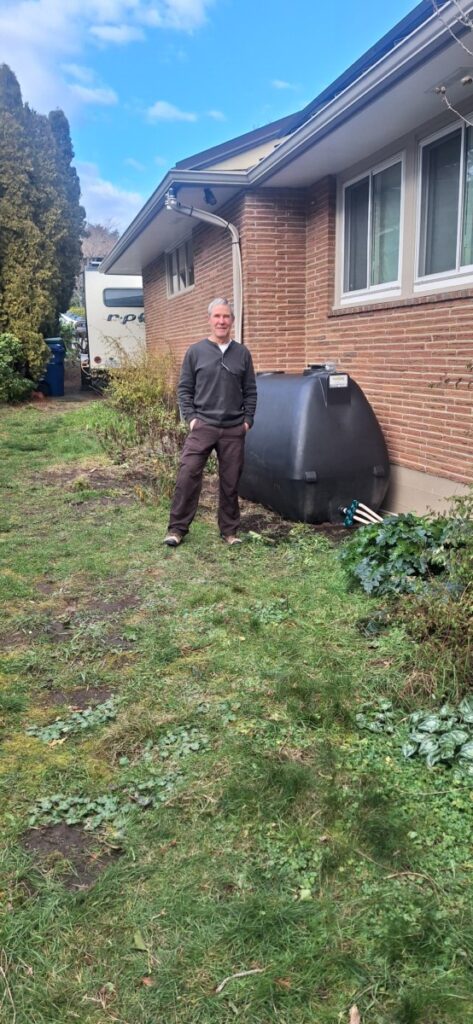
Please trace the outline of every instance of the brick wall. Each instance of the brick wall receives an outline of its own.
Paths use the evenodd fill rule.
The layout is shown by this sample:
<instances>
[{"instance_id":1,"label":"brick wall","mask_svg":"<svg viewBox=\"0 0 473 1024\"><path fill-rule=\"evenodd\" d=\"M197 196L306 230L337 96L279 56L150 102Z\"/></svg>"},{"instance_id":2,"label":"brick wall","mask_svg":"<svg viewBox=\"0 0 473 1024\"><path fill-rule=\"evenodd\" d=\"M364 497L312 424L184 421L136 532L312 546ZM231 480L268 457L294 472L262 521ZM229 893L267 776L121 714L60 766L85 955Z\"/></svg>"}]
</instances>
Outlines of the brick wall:
<instances>
[{"instance_id":1,"label":"brick wall","mask_svg":"<svg viewBox=\"0 0 473 1024\"><path fill-rule=\"evenodd\" d=\"M299 372L310 362L334 361L358 380L379 418L393 463L463 483L473 481L473 374L467 367L473 360L473 293L432 301L432 297L338 312L333 311L335 253L335 182L328 178L309 191L271 190L245 193L228 205L222 214L240 228L243 263L244 311L244 340L253 353L256 368ZM163 257L144 270L145 309L148 345L153 350L172 348L180 359L189 344L207 333L207 303L218 294L232 296L231 246L228 232L199 224L194 233L195 289L168 300Z\"/></svg>"},{"instance_id":2,"label":"brick wall","mask_svg":"<svg viewBox=\"0 0 473 1024\"><path fill-rule=\"evenodd\" d=\"M182 294L168 298L165 268L165 256L161 257L144 269L143 277L147 346L154 352L173 350L180 362L189 344L206 336L208 329L207 308L210 301L219 295L232 299L232 265L231 242L229 232L197 222L193 235L193 245L195 286ZM242 202L234 202L226 207L224 216L240 227Z\"/></svg>"},{"instance_id":3,"label":"brick wall","mask_svg":"<svg viewBox=\"0 0 473 1024\"><path fill-rule=\"evenodd\" d=\"M384 432L392 462L413 469L465 483L473 481L473 375L470 368L473 358L473 295L425 297L337 313L332 312L335 260L335 182L327 179L309 193L307 208L307 281L306 362L334 361L356 379L370 400Z\"/></svg>"},{"instance_id":4,"label":"brick wall","mask_svg":"<svg viewBox=\"0 0 473 1024\"><path fill-rule=\"evenodd\" d=\"M257 370L274 369L298 372L305 366L306 219L305 195L287 190L269 190L262 193L248 193L244 201L242 221L242 248L244 260L244 294L245 298L244 339L252 352Z\"/></svg>"}]
</instances>

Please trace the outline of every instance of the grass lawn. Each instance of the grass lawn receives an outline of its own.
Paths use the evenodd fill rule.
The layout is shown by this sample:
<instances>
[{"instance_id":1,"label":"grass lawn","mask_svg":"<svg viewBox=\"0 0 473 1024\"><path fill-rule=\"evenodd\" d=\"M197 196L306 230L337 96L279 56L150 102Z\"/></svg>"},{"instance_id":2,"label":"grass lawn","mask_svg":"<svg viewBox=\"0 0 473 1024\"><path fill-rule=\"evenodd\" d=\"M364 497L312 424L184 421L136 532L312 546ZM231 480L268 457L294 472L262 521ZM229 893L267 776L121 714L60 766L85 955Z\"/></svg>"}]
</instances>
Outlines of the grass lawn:
<instances>
[{"instance_id":1,"label":"grass lawn","mask_svg":"<svg viewBox=\"0 0 473 1024\"><path fill-rule=\"evenodd\" d=\"M348 592L336 545L321 530L280 528L272 516L237 549L221 545L209 498L184 545L173 552L160 544L168 518L133 468L112 467L101 452L90 424L101 412L101 403L72 406L50 403L0 412L1 475L0 552L1 615L0 708L1 903L0 1020L6 1024L224 1024L338 1024L356 1002L364 1024L442 1024L473 1021L473 952L471 815L473 784L441 767L429 771L421 759L403 760L401 746L408 709L426 706L426 696L415 698L419 653L398 625L379 632L366 628L380 604L361 593ZM359 731L354 718L363 704L375 709L381 697L394 701L394 733ZM245 506L247 525L257 512Z\"/></svg>"}]
</instances>

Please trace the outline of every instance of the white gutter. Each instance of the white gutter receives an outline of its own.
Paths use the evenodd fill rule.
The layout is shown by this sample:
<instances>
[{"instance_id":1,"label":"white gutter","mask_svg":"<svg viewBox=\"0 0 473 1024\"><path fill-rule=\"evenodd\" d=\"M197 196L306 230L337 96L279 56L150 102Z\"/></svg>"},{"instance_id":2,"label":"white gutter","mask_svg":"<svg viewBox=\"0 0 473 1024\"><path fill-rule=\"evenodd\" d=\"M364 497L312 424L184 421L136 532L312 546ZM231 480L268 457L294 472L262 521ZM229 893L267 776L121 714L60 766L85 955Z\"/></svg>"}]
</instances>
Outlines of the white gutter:
<instances>
[{"instance_id":1,"label":"white gutter","mask_svg":"<svg viewBox=\"0 0 473 1024\"><path fill-rule=\"evenodd\" d=\"M440 15L434 12L427 22L413 30L410 36L403 38L388 54L381 57L335 98L330 100L288 138L262 160L259 164L247 171L231 172L206 170L202 171L187 169L170 171L131 224L101 266L101 272L107 272L163 207L164 196L174 184L210 186L237 185L240 189L262 184L284 166L335 128L337 122L356 113L356 108L370 101L370 94L389 85L389 79L403 70L406 75L410 65L422 58L423 53L449 35L454 46L454 39L451 33L463 25L462 15L467 15L473 8L472 0L451 0L440 5ZM216 217L201 211L204 216ZM227 226L227 222L223 220L221 226Z\"/></svg>"},{"instance_id":2,"label":"white gutter","mask_svg":"<svg viewBox=\"0 0 473 1024\"><path fill-rule=\"evenodd\" d=\"M235 321L235 339L238 343L242 344L242 318L243 300L242 277L242 268L239 233L235 225L213 213L193 207L182 204L178 201L171 187L165 197L164 204L166 210L179 213L196 219L203 222L226 229L230 232L232 243L233 298L233 302Z\"/></svg>"},{"instance_id":3,"label":"white gutter","mask_svg":"<svg viewBox=\"0 0 473 1024\"><path fill-rule=\"evenodd\" d=\"M317 136L330 130L333 122L350 112L352 108L364 102L373 90L383 86L393 74L404 68L421 56L425 49L439 41L444 35L450 35L452 45L455 41L450 30L455 29L461 21L461 14L465 15L473 10L472 0L453 0L450 4L440 7L440 15L434 11L430 19L420 28L415 28L409 36L402 39L388 54L381 57L378 62L370 67L336 97L330 100L284 142L264 158L258 166L249 170L248 175L249 183L256 184L278 170L278 165L282 165L295 157L298 153L317 141ZM399 49L406 50L401 60Z\"/></svg>"}]
</instances>

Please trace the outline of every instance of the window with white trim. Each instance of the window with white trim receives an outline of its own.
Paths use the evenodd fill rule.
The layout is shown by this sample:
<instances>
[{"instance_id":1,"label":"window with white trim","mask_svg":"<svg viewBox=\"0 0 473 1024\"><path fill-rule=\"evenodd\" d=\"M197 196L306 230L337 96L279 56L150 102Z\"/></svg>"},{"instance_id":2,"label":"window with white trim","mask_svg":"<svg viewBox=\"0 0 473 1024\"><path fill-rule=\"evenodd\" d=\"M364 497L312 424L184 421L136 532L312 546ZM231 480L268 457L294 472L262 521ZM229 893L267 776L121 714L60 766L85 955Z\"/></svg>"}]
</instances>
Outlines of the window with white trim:
<instances>
[{"instance_id":1,"label":"window with white trim","mask_svg":"<svg viewBox=\"0 0 473 1024\"><path fill-rule=\"evenodd\" d=\"M188 240L171 252L166 254L166 267L168 294L171 296L181 293L194 285L194 273L192 241Z\"/></svg>"},{"instance_id":2,"label":"window with white trim","mask_svg":"<svg viewBox=\"0 0 473 1024\"><path fill-rule=\"evenodd\" d=\"M344 243L343 294L348 294L373 291L378 292L399 284L400 279L401 221L403 166L402 158L371 170L365 175L344 187Z\"/></svg>"},{"instance_id":3,"label":"window with white trim","mask_svg":"<svg viewBox=\"0 0 473 1024\"><path fill-rule=\"evenodd\" d=\"M418 259L418 274L420 278L448 275L473 266L473 129L465 124L422 144L421 150L421 192Z\"/></svg>"}]
</instances>

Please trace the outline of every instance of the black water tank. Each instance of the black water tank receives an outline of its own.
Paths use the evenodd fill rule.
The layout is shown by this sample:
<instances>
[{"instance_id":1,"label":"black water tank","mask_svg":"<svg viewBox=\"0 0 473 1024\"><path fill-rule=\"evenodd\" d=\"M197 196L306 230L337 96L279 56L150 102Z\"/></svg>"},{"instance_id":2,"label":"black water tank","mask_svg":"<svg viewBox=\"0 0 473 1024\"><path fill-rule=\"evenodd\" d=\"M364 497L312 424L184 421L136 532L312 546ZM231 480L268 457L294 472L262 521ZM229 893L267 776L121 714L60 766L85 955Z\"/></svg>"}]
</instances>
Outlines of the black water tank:
<instances>
[{"instance_id":1,"label":"black water tank","mask_svg":"<svg viewBox=\"0 0 473 1024\"><path fill-rule=\"evenodd\" d=\"M258 403L254 425L246 437L245 465L238 492L242 497L269 507L288 519L312 523L328 521L341 522L343 517L339 510L356 499L376 510L381 505L389 484L389 461L385 442L374 412L359 386L346 374L324 366L312 366L300 376L276 372L258 374Z\"/></svg>"}]
</instances>

